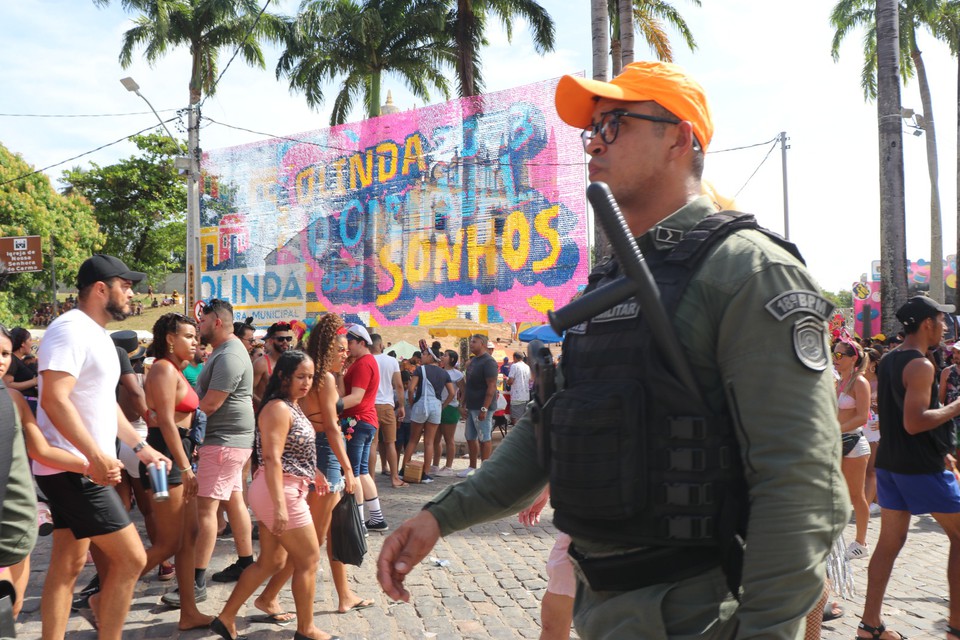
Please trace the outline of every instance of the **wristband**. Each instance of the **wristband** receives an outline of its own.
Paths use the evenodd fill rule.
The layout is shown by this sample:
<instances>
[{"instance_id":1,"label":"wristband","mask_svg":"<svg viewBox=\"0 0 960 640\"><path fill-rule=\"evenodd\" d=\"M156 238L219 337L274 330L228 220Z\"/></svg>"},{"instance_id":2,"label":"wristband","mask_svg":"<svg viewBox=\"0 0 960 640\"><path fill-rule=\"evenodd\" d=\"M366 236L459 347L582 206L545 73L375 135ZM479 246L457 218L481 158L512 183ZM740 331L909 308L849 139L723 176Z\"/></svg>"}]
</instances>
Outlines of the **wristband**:
<instances>
[{"instance_id":1,"label":"wristband","mask_svg":"<svg viewBox=\"0 0 960 640\"><path fill-rule=\"evenodd\" d=\"M342 398L338 398L336 405L336 411L338 415L341 414L344 410L344 403Z\"/></svg>"},{"instance_id":2,"label":"wristband","mask_svg":"<svg viewBox=\"0 0 960 640\"><path fill-rule=\"evenodd\" d=\"M192 466L188 465L188 466L177 470L182 474L187 472L188 471L192 471Z\"/></svg>"},{"instance_id":3,"label":"wristband","mask_svg":"<svg viewBox=\"0 0 960 640\"><path fill-rule=\"evenodd\" d=\"M146 442L141 440L141 441L136 444L132 449L133 453L137 454L138 453L148 444Z\"/></svg>"}]
</instances>

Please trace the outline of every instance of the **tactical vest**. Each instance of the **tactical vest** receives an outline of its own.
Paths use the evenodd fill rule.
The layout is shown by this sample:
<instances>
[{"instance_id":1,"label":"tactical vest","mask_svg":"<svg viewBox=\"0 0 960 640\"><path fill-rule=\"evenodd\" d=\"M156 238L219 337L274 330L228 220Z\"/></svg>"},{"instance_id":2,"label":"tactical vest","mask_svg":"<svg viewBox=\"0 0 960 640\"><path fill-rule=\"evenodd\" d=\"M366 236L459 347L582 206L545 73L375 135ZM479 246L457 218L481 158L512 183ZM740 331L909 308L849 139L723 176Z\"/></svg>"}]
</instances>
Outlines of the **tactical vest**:
<instances>
[{"instance_id":1,"label":"tactical vest","mask_svg":"<svg viewBox=\"0 0 960 640\"><path fill-rule=\"evenodd\" d=\"M735 553L738 573L747 519L748 501L740 454L729 409L717 416L671 373L653 340L636 300L632 298L566 332L562 360L564 387L543 407L544 434L539 455L548 466L555 524L560 530L585 539L630 547L716 548L718 562ZM795 248L780 237L759 227L753 215L724 212L708 216L670 249L647 252L644 257L659 287L664 308L672 319L683 292L711 248L737 229L758 229L799 257ZM587 292L618 277L618 263L611 259L597 266L589 277Z\"/></svg>"}]
</instances>

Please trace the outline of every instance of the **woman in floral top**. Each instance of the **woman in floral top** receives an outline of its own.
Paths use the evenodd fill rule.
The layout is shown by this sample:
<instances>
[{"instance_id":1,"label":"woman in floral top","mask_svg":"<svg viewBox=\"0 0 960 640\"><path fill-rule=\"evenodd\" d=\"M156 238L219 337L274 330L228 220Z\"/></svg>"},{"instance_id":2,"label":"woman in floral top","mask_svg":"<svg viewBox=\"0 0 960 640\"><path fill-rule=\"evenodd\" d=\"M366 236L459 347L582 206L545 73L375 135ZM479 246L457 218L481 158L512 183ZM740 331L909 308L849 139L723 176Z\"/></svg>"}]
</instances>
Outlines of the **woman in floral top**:
<instances>
[{"instance_id":1,"label":"woman in floral top","mask_svg":"<svg viewBox=\"0 0 960 640\"><path fill-rule=\"evenodd\" d=\"M245 602L262 583L281 570L289 557L293 567L292 587L297 617L296 639L328 639L332 637L318 629L312 621L316 578L320 553L318 540L306 499L311 482L315 484L319 493L328 491L327 479L316 469L315 430L299 406L299 401L310 391L314 376L314 362L302 351L287 351L281 355L269 380L258 416L253 458L256 469L249 491L249 501L261 526L260 537L261 552L255 563L245 569L219 616L211 623L211 630L229 640L237 638L236 615Z\"/></svg>"}]
</instances>

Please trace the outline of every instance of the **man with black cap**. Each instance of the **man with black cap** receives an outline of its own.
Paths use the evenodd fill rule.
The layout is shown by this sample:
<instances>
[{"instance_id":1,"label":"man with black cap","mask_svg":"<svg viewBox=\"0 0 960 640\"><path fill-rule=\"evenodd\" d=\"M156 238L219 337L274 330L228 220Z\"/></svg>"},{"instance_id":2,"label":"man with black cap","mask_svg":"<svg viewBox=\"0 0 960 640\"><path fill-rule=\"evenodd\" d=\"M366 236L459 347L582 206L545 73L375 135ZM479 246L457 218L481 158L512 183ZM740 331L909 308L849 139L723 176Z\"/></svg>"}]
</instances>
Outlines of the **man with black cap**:
<instances>
[{"instance_id":1,"label":"man with black cap","mask_svg":"<svg viewBox=\"0 0 960 640\"><path fill-rule=\"evenodd\" d=\"M129 314L132 286L146 276L131 270L117 257L99 254L84 261L77 275L78 307L60 316L47 330L38 353L40 380L39 426L49 444L85 458L88 466L85 474L65 472L34 460L33 469L39 487L47 497L54 519L53 545L41 603L43 636L52 638L64 636L71 605L73 587L91 543L99 550L106 566L98 567L103 579L100 593L90 603L99 624L100 638L120 638L135 584L147 558L139 536L113 486L119 482L122 464L117 458L115 444L117 437L132 448L141 463L172 463L144 442L119 408L114 393L121 371L115 347L104 327L112 320L122 320Z\"/></svg>"},{"instance_id":2,"label":"man with black cap","mask_svg":"<svg viewBox=\"0 0 960 640\"><path fill-rule=\"evenodd\" d=\"M840 434L825 325L832 308L790 244L760 229L752 217L719 213L701 182L704 157L714 130L703 87L680 67L664 62L635 62L609 83L565 75L557 84L556 105L559 118L581 131L591 179L608 185L657 282L659 295L694 383L686 384L676 372L681 360L665 357L639 303L631 298L567 330L557 392L539 414L540 429L529 411L474 476L441 492L385 542L378 563L378 579L389 597L407 599L403 580L442 535L519 511L531 503L549 481L555 526L572 537L569 555L578 572L574 620L580 638L796 638L803 635L803 619L822 596L826 556L850 514L840 466ZM624 273L618 257L597 264L585 293L611 282Z\"/></svg>"},{"instance_id":3,"label":"man with black cap","mask_svg":"<svg viewBox=\"0 0 960 640\"><path fill-rule=\"evenodd\" d=\"M889 353L880 361L877 394L881 437L876 458L877 495L882 512L881 529L869 566L866 598L858 635L865 638L878 637L884 630L881 615L883 597L896 559L906 540L912 515L931 514L951 540L946 574L950 587L950 611L948 621L948 635L960 640L960 492L951 455L957 448L951 419L960 415L960 399L941 407L939 401L937 371L927 352L939 346L946 328L944 313L954 313L954 305L943 305L925 296L916 296L909 299L896 313L904 328L904 341L899 348Z\"/></svg>"}]
</instances>

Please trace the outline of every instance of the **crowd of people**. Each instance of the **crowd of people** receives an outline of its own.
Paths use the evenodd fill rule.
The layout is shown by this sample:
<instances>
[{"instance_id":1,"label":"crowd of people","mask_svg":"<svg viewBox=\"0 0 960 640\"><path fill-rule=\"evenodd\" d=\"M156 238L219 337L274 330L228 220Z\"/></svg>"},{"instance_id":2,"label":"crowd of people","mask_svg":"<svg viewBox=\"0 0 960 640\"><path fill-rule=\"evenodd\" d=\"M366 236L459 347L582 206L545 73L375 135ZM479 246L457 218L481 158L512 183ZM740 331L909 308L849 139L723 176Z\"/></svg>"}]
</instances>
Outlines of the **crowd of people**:
<instances>
[{"instance_id":1,"label":"crowd of people","mask_svg":"<svg viewBox=\"0 0 960 640\"><path fill-rule=\"evenodd\" d=\"M78 277L77 307L59 318L43 335L37 355L30 331L20 327L0 335L0 376L10 391L32 464L32 474L11 485L7 495L37 492L52 531L51 572L44 584L41 616L45 635L62 636L71 609L88 618L104 638L119 638L137 580L156 570L159 580L175 580L177 588L162 595L162 603L179 609L179 630L208 627L224 638L237 638L237 612L262 585L253 603L266 621L282 625L296 623L298 638L330 638L313 623L313 602L321 549L324 545L340 613L371 607L374 602L351 591L346 565L335 556L330 543L333 510L346 494L353 496L365 531L389 531L374 479L377 461L396 489L407 487L403 468L423 449L421 482L430 483L433 474L452 475L455 427L463 416L472 427L468 435L482 460L489 456L492 400L498 373L485 336L473 336L467 377L456 368L458 353L425 343L406 361L383 353L384 339L358 324L345 325L339 314L323 314L306 336L289 322L270 325L261 342L249 322L235 322L231 303L213 299L203 307L199 323L180 313L164 313L153 326L153 341L145 349L134 331L104 332L108 323L131 314L132 287L142 276L112 256L96 255L85 262ZM237 559L208 578L237 585L217 616L201 611L216 540L228 527L235 543ZM9 563L21 598L29 572L28 556ZM97 565L95 577L74 595L75 581L87 560ZM134 503L143 516L147 537L142 543L128 515ZM278 595L290 582L296 611L283 611ZM434 465L446 445L446 465ZM527 386L529 376L511 382Z\"/></svg>"}]
</instances>

